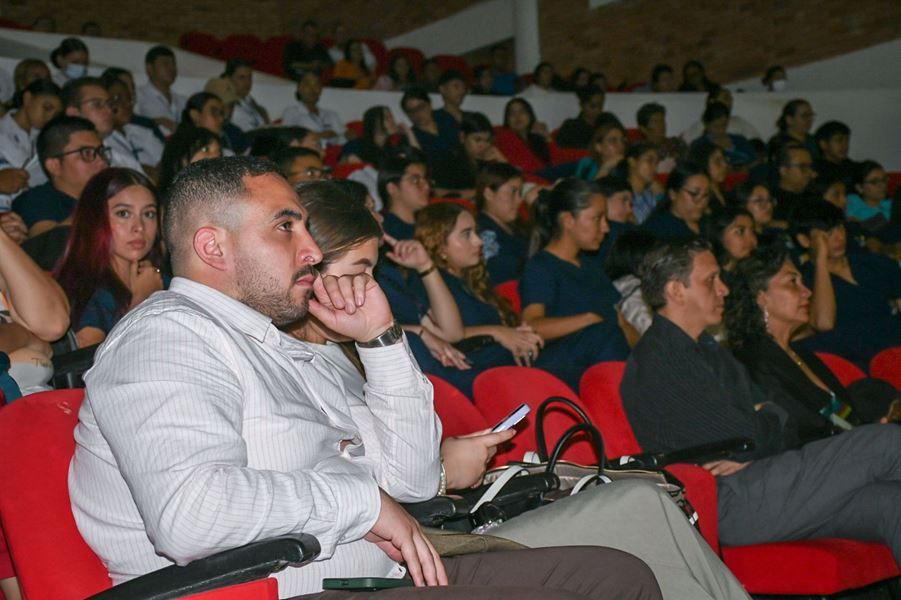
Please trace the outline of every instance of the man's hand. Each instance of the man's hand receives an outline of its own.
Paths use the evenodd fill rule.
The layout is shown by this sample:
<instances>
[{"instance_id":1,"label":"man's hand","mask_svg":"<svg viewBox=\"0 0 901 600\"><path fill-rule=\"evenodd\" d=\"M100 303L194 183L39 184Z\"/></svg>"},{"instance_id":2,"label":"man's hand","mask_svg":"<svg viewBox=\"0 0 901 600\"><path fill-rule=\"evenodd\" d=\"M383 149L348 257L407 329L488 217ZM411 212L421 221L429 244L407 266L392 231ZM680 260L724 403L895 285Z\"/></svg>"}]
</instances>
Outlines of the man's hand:
<instances>
[{"instance_id":1,"label":"man's hand","mask_svg":"<svg viewBox=\"0 0 901 600\"><path fill-rule=\"evenodd\" d=\"M387 300L382 290L369 274L363 274L339 276L321 275L314 280L313 285L314 297L309 300L309 311L327 327L337 333L358 342L367 342L385 332L395 321Z\"/></svg>"},{"instance_id":2,"label":"man's hand","mask_svg":"<svg viewBox=\"0 0 901 600\"><path fill-rule=\"evenodd\" d=\"M399 265L404 267L413 269L419 272L429 269L433 264L431 259L423 245L417 240L403 240L399 241L386 233L382 236L386 243L392 247L392 251L386 252L386 256Z\"/></svg>"},{"instance_id":3,"label":"man's hand","mask_svg":"<svg viewBox=\"0 0 901 600\"><path fill-rule=\"evenodd\" d=\"M150 261L143 260L131 263L129 273L128 287L132 294L131 307L136 306L155 292L163 289L163 284L160 272Z\"/></svg>"},{"instance_id":4,"label":"man's hand","mask_svg":"<svg viewBox=\"0 0 901 600\"><path fill-rule=\"evenodd\" d=\"M488 429L476 432L463 436L446 438L441 444L440 451L446 473L448 489L458 490L476 486L480 484L486 469L487 465L497 452L497 446L511 439L516 435L516 430L511 428L505 431L493 433Z\"/></svg>"},{"instance_id":5,"label":"man's hand","mask_svg":"<svg viewBox=\"0 0 901 600\"><path fill-rule=\"evenodd\" d=\"M16 244L21 244L28 236L28 229L21 217L17 214L12 212L0 213L0 229L8 235Z\"/></svg>"},{"instance_id":6,"label":"man's hand","mask_svg":"<svg viewBox=\"0 0 901 600\"><path fill-rule=\"evenodd\" d=\"M171 134L175 132L178 126L176 122L171 119L164 117L159 117L152 120L156 123L156 124L168 130Z\"/></svg>"},{"instance_id":7,"label":"man's hand","mask_svg":"<svg viewBox=\"0 0 901 600\"><path fill-rule=\"evenodd\" d=\"M740 471L749 465L752 461L742 463L726 460L720 460L704 464L701 466L715 476L726 476L731 475Z\"/></svg>"},{"instance_id":8,"label":"man's hand","mask_svg":"<svg viewBox=\"0 0 901 600\"><path fill-rule=\"evenodd\" d=\"M381 508L377 521L365 537L367 541L374 543L392 559L399 562L404 562L416 586L448 585L448 578L443 564L438 554L423 533L418 523L384 491L380 490Z\"/></svg>"},{"instance_id":9,"label":"man's hand","mask_svg":"<svg viewBox=\"0 0 901 600\"><path fill-rule=\"evenodd\" d=\"M0 193L9 194L14 194L27 187L29 178L29 174L27 170L16 168L5 168L0 170Z\"/></svg>"}]
</instances>

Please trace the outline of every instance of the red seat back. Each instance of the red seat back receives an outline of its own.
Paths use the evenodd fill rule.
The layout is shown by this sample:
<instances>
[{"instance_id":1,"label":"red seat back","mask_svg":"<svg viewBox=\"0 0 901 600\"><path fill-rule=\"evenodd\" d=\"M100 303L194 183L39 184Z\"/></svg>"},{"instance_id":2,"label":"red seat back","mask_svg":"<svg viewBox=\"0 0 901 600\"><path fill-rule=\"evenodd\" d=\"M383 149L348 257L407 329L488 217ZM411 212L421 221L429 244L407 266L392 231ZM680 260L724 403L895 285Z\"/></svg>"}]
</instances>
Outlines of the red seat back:
<instances>
[{"instance_id":1,"label":"red seat back","mask_svg":"<svg viewBox=\"0 0 901 600\"><path fill-rule=\"evenodd\" d=\"M747 172L737 172L728 174L722 186L722 192L729 192L737 186L744 182L748 179L749 175Z\"/></svg>"},{"instance_id":2,"label":"red seat back","mask_svg":"<svg viewBox=\"0 0 901 600\"><path fill-rule=\"evenodd\" d=\"M453 385L437 376L429 374L427 376L433 385L435 410L442 422L442 439L449 437L461 436L485 429L489 427L483 415L476 409L471 400Z\"/></svg>"},{"instance_id":3,"label":"red seat back","mask_svg":"<svg viewBox=\"0 0 901 600\"><path fill-rule=\"evenodd\" d=\"M636 128L626 128L626 136L630 142L635 142L643 140L644 136L640 129Z\"/></svg>"},{"instance_id":4,"label":"red seat back","mask_svg":"<svg viewBox=\"0 0 901 600\"><path fill-rule=\"evenodd\" d=\"M837 355L823 352L816 352L817 357L826 364L843 386L846 387L855 381L866 378L866 374L858 367L846 359Z\"/></svg>"},{"instance_id":5,"label":"red seat back","mask_svg":"<svg viewBox=\"0 0 901 600\"><path fill-rule=\"evenodd\" d=\"M882 351L872 358L870 365L870 375L875 378L883 379L889 382L897 389L901 392L901 347L894 347Z\"/></svg>"},{"instance_id":6,"label":"red seat back","mask_svg":"<svg viewBox=\"0 0 901 600\"><path fill-rule=\"evenodd\" d=\"M377 62L376 73L382 73L386 71L388 59L388 53L387 49L382 41L374 38L363 38L361 41L369 48Z\"/></svg>"},{"instance_id":7,"label":"red seat back","mask_svg":"<svg viewBox=\"0 0 901 600\"><path fill-rule=\"evenodd\" d=\"M461 73L467 85L471 85L474 79L473 69L466 60L462 57L454 55L446 55L440 54L432 57L440 67L443 73L449 70L455 70Z\"/></svg>"},{"instance_id":8,"label":"red seat back","mask_svg":"<svg viewBox=\"0 0 901 600\"><path fill-rule=\"evenodd\" d=\"M357 163L353 163L337 164L333 169L332 175L334 179L346 179L351 174L356 171L369 166L369 163L359 162Z\"/></svg>"},{"instance_id":9,"label":"red seat back","mask_svg":"<svg viewBox=\"0 0 901 600\"><path fill-rule=\"evenodd\" d=\"M0 507L0 518L22 591L29 600L50 600L81 599L107 589L111 584L105 567L81 537L71 511L67 484L69 463L74 451L73 433L84 391L72 389L40 393L25 397L0 410Z\"/></svg>"},{"instance_id":10,"label":"red seat back","mask_svg":"<svg viewBox=\"0 0 901 600\"><path fill-rule=\"evenodd\" d=\"M256 68L267 73L278 76L285 76L282 62L285 48L292 39L291 35L284 35L269 38L262 44L256 64Z\"/></svg>"},{"instance_id":11,"label":"red seat back","mask_svg":"<svg viewBox=\"0 0 901 600\"><path fill-rule=\"evenodd\" d=\"M182 33L179 37L179 47L185 50L212 57L218 57L220 53L221 43L216 37L209 33L196 31Z\"/></svg>"},{"instance_id":12,"label":"red seat back","mask_svg":"<svg viewBox=\"0 0 901 600\"><path fill-rule=\"evenodd\" d=\"M356 137L362 137L364 129L364 125L362 120L355 120L347 123L346 128L348 132L352 132Z\"/></svg>"},{"instance_id":13,"label":"red seat back","mask_svg":"<svg viewBox=\"0 0 901 600\"><path fill-rule=\"evenodd\" d=\"M583 406L576 394L564 383L549 373L536 368L516 367L496 367L481 373L474 381L474 394L475 404L490 426L500 421L521 404L527 403L533 411L517 426L519 433L509 442L509 447L498 453L495 463L504 464L512 460L520 460L525 452L537 450L535 426L536 411L542 402L552 396L561 396ZM550 409L546 414L544 423L549 453L565 430L581 420L573 413L559 406ZM589 443L582 438L577 438L562 455L567 460L587 464L597 463L594 451Z\"/></svg>"},{"instance_id":14,"label":"red seat back","mask_svg":"<svg viewBox=\"0 0 901 600\"><path fill-rule=\"evenodd\" d=\"M894 196L895 192L901 185L901 172L891 172L887 173L889 178L888 191L888 197Z\"/></svg>"},{"instance_id":15,"label":"red seat back","mask_svg":"<svg viewBox=\"0 0 901 600\"><path fill-rule=\"evenodd\" d=\"M510 280L497 285L495 288L498 294L507 299L511 304L518 316L521 312L521 298L519 292L519 280Z\"/></svg>"},{"instance_id":16,"label":"red seat back","mask_svg":"<svg viewBox=\"0 0 901 600\"><path fill-rule=\"evenodd\" d=\"M625 363L620 361L612 361L597 364L588 369L583 375L580 382L581 397L602 433L608 458L616 458L627 455L641 453L641 447L632 430L622 404L619 388L625 368Z\"/></svg>"},{"instance_id":17,"label":"red seat back","mask_svg":"<svg viewBox=\"0 0 901 600\"><path fill-rule=\"evenodd\" d=\"M551 162L554 166L578 161L585 157L590 155L590 151L586 149L570 148L563 148L557 145L555 141L550 141L548 147L550 152ZM553 138L556 139L556 130L553 134Z\"/></svg>"},{"instance_id":18,"label":"red seat back","mask_svg":"<svg viewBox=\"0 0 901 600\"><path fill-rule=\"evenodd\" d=\"M220 54L221 58L226 61L235 58L241 58L251 61L255 63L261 55L262 47L262 42L256 35L250 34L233 34L224 39L221 46Z\"/></svg>"}]
</instances>

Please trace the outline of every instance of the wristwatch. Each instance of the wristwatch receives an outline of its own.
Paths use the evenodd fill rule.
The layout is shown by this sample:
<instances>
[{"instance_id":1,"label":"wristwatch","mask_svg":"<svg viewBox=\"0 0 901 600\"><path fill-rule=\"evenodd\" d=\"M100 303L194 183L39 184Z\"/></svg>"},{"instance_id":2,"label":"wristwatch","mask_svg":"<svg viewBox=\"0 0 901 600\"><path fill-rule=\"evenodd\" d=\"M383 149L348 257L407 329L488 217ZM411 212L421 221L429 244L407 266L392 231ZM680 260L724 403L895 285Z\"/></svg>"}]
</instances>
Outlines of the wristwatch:
<instances>
[{"instance_id":1,"label":"wristwatch","mask_svg":"<svg viewBox=\"0 0 901 600\"><path fill-rule=\"evenodd\" d=\"M372 348L383 347L393 345L400 341L403 336L403 331L400 325L395 321L388 329L378 336L366 342L358 342L357 346L361 348Z\"/></svg>"}]
</instances>

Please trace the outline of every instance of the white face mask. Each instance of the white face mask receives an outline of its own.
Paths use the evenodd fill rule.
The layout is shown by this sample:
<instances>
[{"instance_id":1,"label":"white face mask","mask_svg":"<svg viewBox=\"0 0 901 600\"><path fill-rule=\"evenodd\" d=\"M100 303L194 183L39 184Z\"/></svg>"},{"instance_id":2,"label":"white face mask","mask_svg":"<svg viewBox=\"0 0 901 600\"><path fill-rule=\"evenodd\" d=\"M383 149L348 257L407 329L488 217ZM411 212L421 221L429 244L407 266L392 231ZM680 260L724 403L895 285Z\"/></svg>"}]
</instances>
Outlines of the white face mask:
<instances>
[{"instance_id":1,"label":"white face mask","mask_svg":"<svg viewBox=\"0 0 901 600\"><path fill-rule=\"evenodd\" d=\"M784 91L787 87L788 83L787 79L776 79L771 82L771 86L773 91Z\"/></svg>"},{"instance_id":2,"label":"white face mask","mask_svg":"<svg viewBox=\"0 0 901 600\"><path fill-rule=\"evenodd\" d=\"M67 78L72 79L79 79L85 76L87 72L87 68L86 65L75 63L69 63L66 67L64 72Z\"/></svg>"}]
</instances>

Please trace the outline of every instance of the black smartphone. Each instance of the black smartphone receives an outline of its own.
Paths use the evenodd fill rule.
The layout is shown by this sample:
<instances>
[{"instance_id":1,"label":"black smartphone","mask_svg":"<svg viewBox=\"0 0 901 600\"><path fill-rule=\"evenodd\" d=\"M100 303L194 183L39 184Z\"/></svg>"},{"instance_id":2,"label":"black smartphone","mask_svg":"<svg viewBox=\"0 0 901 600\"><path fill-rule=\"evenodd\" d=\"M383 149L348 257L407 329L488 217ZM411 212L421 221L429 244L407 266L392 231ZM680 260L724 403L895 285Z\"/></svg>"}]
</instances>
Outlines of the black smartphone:
<instances>
[{"instance_id":1,"label":"black smartphone","mask_svg":"<svg viewBox=\"0 0 901 600\"><path fill-rule=\"evenodd\" d=\"M414 582L410 579L402 578L357 577L359 578L324 578L322 584L324 590L365 591L376 591L380 590L407 587L414 587Z\"/></svg>"}]
</instances>

